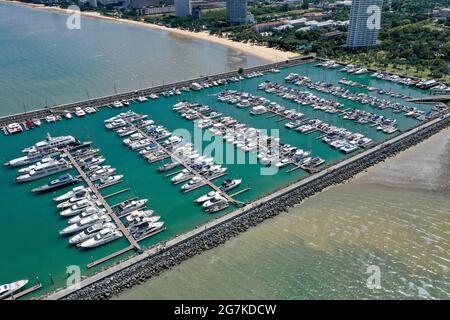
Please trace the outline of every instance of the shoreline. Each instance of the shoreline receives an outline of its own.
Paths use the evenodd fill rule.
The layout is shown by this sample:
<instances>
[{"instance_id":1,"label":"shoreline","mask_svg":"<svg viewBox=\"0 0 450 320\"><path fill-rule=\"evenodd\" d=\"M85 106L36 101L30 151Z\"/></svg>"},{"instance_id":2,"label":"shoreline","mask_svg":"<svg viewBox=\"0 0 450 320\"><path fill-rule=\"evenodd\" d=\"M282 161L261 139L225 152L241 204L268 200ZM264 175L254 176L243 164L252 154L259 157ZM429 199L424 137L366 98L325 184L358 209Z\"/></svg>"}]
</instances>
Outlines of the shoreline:
<instances>
[{"instance_id":1,"label":"shoreline","mask_svg":"<svg viewBox=\"0 0 450 320\"><path fill-rule=\"evenodd\" d=\"M146 28L152 30L156 30L187 38L205 41L228 47L263 59L273 63L277 62L281 62L298 57L300 57L300 55L296 53L283 51L276 49L263 46L248 44L249 43L236 42L226 38L221 38L210 34L206 32L196 32L162 26L155 24L145 23L147 22L105 16L98 12L85 11L81 11L81 15L82 17L105 20L117 23L132 25ZM28 3L11 0L0 0L2 2L20 5L28 8L67 15L67 10L57 7L49 7L44 5Z\"/></svg>"},{"instance_id":2,"label":"shoreline","mask_svg":"<svg viewBox=\"0 0 450 320\"><path fill-rule=\"evenodd\" d=\"M135 285L140 284L189 258L202 252L218 246L250 228L299 204L304 200L332 186L347 182L363 171L425 140L449 126L450 122L450 115L448 114L412 129L373 148L337 164L330 168L268 195L242 208L180 236L176 239L167 242L165 246L157 246L150 248L142 254L122 261L82 281L80 289L75 291L70 288L62 289L45 296L41 299L108 299L122 291Z\"/></svg>"}]
</instances>

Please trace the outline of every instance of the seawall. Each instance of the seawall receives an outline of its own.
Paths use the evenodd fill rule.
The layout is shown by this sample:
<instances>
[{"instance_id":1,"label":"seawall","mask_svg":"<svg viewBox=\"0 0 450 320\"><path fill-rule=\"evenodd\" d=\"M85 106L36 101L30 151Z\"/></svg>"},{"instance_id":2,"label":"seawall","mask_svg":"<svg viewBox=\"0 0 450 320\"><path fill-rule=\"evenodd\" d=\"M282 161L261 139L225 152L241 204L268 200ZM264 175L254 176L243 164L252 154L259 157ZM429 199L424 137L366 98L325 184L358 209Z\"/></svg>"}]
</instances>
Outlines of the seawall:
<instances>
[{"instance_id":1,"label":"seawall","mask_svg":"<svg viewBox=\"0 0 450 320\"><path fill-rule=\"evenodd\" d=\"M240 74L237 69L233 71L207 76L197 78L158 86L126 92L108 96L100 97L88 100L59 105L52 107L46 107L28 112L5 116L0 117L0 127L1 127L13 122L22 122L28 119L40 118L41 119L52 114L57 115L61 115L67 112L67 111L72 112L78 107L93 107L100 108L111 104L116 101L119 101L123 99L135 99L141 96L148 96L151 94L157 94L175 88L181 88L186 86L190 86L193 82L197 82L212 81L232 77ZM273 68L280 68L292 66L314 61L316 57L310 56L304 56L282 62L272 63L244 69L244 73L248 73L258 71L267 71Z\"/></svg>"}]
</instances>

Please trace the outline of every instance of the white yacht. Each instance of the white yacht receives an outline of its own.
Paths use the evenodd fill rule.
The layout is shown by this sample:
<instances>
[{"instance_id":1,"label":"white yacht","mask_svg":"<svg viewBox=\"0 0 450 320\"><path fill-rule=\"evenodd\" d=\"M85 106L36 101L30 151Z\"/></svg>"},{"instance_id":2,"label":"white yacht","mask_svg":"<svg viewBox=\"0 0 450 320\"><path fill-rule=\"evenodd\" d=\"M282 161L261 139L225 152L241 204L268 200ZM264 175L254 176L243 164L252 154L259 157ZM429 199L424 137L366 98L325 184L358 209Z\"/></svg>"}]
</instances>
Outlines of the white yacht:
<instances>
[{"instance_id":1,"label":"white yacht","mask_svg":"<svg viewBox=\"0 0 450 320\"><path fill-rule=\"evenodd\" d=\"M75 245L82 242L87 240L93 237L101 231L102 229L107 228L115 229L116 227L114 223L109 222L107 223L99 222L89 227L83 231L73 236L69 239L69 243L73 245Z\"/></svg>"},{"instance_id":2,"label":"white yacht","mask_svg":"<svg viewBox=\"0 0 450 320\"><path fill-rule=\"evenodd\" d=\"M164 222L160 221L156 222L144 221L140 223L131 227L130 231L135 239L139 239L143 236L152 232L163 228L164 224Z\"/></svg>"},{"instance_id":3,"label":"white yacht","mask_svg":"<svg viewBox=\"0 0 450 320\"><path fill-rule=\"evenodd\" d=\"M72 136L63 136L53 137L49 134L47 134L47 138L34 144L33 146L26 148L22 150L23 152L28 153L36 151L46 150L52 148L61 148L77 142L77 140Z\"/></svg>"},{"instance_id":4,"label":"white yacht","mask_svg":"<svg viewBox=\"0 0 450 320\"><path fill-rule=\"evenodd\" d=\"M39 161L45 157L51 157L59 154L60 153L58 149L56 148L51 148L49 149L37 151L31 151L25 156L19 157L11 160L8 162L4 164L8 166L15 167L23 166L25 165L34 163Z\"/></svg>"},{"instance_id":5,"label":"white yacht","mask_svg":"<svg viewBox=\"0 0 450 320\"><path fill-rule=\"evenodd\" d=\"M75 233L86 229L92 225L96 224L98 222L110 222L111 218L107 215L104 215L94 214L92 215L87 217L81 220L77 223L76 224L72 224L60 231L60 235L66 235Z\"/></svg>"},{"instance_id":6,"label":"white yacht","mask_svg":"<svg viewBox=\"0 0 450 320\"><path fill-rule=\"evenodd\" d=\"M118 128L124 127L125 126L129 124L124 120L122 119L118 119L111 122L109 122L105 124L105 128L111 130Z\"/></svg>"},{"instance_id":7,"label":"white yacht","mask_svg":"<svg viewBox=\"0 0 450 320\"><path fill-rule=\"evenodd\" d=\"M210 192L196 199L195 202L201 204L199 203L203 203L211 199L216 196L220 196L220 194L216 191L210 191Z\"/></svg>"},{"instance_id":8,"label":"white yacht","mask_svg":"<svg viewBox=\"0 0 450 320\"><path fill-rule=\"evenodd\" d=\"M154 210L136 210L132 212L126 217L126 220L128 224L133 223L133 221L148 217L152 216L154 212Z\"/></svg>"},{"instance_id":9,"label":"white yacht","mask_svg":"<svg viewBox=\"0 0 450 320\"><path fill-rule=\"evenodd\" d=\"M69 208L64 210L60 212L60 215L64 217L74 216L90 207L95 207L95 204L91 201L87 199L84 199L77 202Z\"/></svg>"},{"instance_id":10,"label":"white yacht","mask_svg":"<svg viewBox=\"0 0 450 320\"><path fill-rule=\"evenodd\" d=\"M138 200L131 200L125 201L121 203L117 206L116 215L120 217L125 215L136 210L137 210L141 209L147 205L148 199L140 199Z\"/></svg>"},{"instance_id":11,"label":"white yacht","mask_svg":"<svg viewBox=\"0 0 450 320\"><path fill-rule=\"evenodd\" d=\"M89 200L93 199L90 197L96 197L91 195L90 193L86 191L87 192L80 192L74 195L74 196L67 200L62 202L57 205L57 208L63 210L67 208L71 207L81 200Z\"/></svg>"},{"instance_id":12,"label":"white yacht","mask_svg":"<svg viewBox=\"0 0 450 320\"><path fill-rule=\"evenodd\" d=\"M75 110L75 115L78 117L82 117L86 114L84 110L82 108L78 107Z\"/></svg>"},{"instance_id":13,"label":"white yacht","mask_svg":"<svg viewBox=\"0 0 450 320\"><path fill-rule=\"evenodd\" d=\"M72 168L72 167L64 158L59 160L54 160L50 161L38 166L26 174L18 176L16 179L17 182L26 182L31 181L52 175Z\"/></svg>"},{"instance_id":14,"label":"white yacht","mask_svg":"<svg viewBox=\"0 0 450 320\"><path fill-rule=\"evenodd\" d=\"M93 248L110 242L117 239L121 238L123 235L121 232L115 229L109 228L104 228L98 233L93 237L85 241L80 243L78 246L82 248Z\"/></svg>"},{"instance_id":15,"label":"white yacht","mask_svg":"<svg viewBox=\"0 0 450 320\"><path fill-rule=\"evenodd\" d=\"M250 113L253 115L260 115L265 113L269 111L268 110L266 107L262 106L257 106L253 107Z\"/></svg>"},{"instance_id":16,"label":"white yacht","mask_svg":"<svg viewBox=\"0 0 450 320\"><path fill-rule=\"evenodd\" d=\"M181 188L184 191L188 191L194 188L204 184L203 179L199 177L193 177L193 178L183 185Z\"/></svg>"},{"instance_id":17,"label":"white yacht","mask_svg":"<svg viewBox=\"0 0 450 320\"><path fill-rule=\"evenodd\" d=\"M29 281L27 280L21 280L17 281L7 284L0 285L0 300L4 299L8 297L22 289Z\"/></svg>"},{"instance_id":18,"label":"white yacht","mask_svg":"<svg viewBox=\"0 0 450 320\"><path fill-rule=\"evenodd\" d=\"M77 197L89 192L90 190L87 188L83 186L78 186L69 191L64 194L61 195L54 198L52 199L56 202L59 202L67 200L72 198L73 197Z\"/></svg>"},{"instance_id":19,"label":"white yacht","mask_svg":"<svg viewBox=\"0 0 450 320\"><path fill-rule=\"evenodd\" d=\"M193 173L186 169L183 169L181 172L176 175L171 179L172 183L176 183L185 179L187 179L193 176Z\"/></svg>"},{"instance_id":20,"label":"white yacht","mask_svg":"<svg viewBox=\"0 0 450 320\"><path fill-rule=\"evenodd\" d=\"M145 102L149 100L144 96L140 96L137 98L138 102L142 102L140 103Z\"/></svg>"},{"instance_id":21,"label":"white yacht","mask_svg":"<svg viewBox=\"0 0 450 320\"><path fill-rule=\"evenodd\" d=\"M20 169L18 171L19 173L24 174L29 172L37 168L37 167L49 162L54 161L55 159L51 157L44 157L46 158L42 158L41 160L34 164Z\"/></svg>"},{"instance_id":22,"label":"white yacht","mask_svg":"<svg viewBox=\"0 0 450 320\"><path fill-rule=\"evenodd\" d=\"M199 84L194 82L194 84L193 82L190 86L190 90L191 89L195 91L200 91L203 87Z\"/></svg>"},{"instance_id":23,"label":"white yacht","mask_svg":"<svg viewBox=\"0 0 450 320\"><path fill-rule=\"evenodd\" d=\"M120 101L116 101L112 103L113 107L118 108L120 108L124 106L123 103L120 102Z\"/></svg>"},{"instance_id":24,"label":"white yacht","mask_svg":"<svg viewBox=\"0 0 450 320\"><path fill-rule=\"evenodd\" d=\"M104 168L96 170L92 175L89 176L89 177L91 181L96 181L100 179L105 178L115 173L116 169L117 168Z\"/></svg>"},{"instance_id":25,"label":"white yacht","mask_svg":"<svg viewBox=\"0 0 450 320\"><path fill-rule=\"evenodd\" d=\"M226 192L237 187L241 184L242 180L243 179L227 179L221 184L220 189L225 192Z\"/></svg>"},{"instance_id":26,"label":"white yacht","mask_svg":"<svg viewBox=\"0 0 450 320\"><path fill-rule=\"evenodd\" d=\"M68 223L71 224L77 223L83 219L94 214L105 214L107 210L103 209L99 209L95 207L88 207L88 208L80 212L77 216L73 217L68 220Z\"/></svg>"},{"instance_id":27,"label":"white yacht","mask_svg":"<svg viewBox=\"0 0 450 320\"><path fill-rule=\"evenodd\" d=\"M72 118L72 114L70 112L66 112L64 115L65 118L67 119L71 119Z\"/></svg>"},{"instance_id":28,"label":"white yacht","mask_svg":"<svg viewBox=\"0 0 450 320\"><path fill-rule=\"evenodd\" d=\"M123 178L123 175L115 175L111 176L108 176L110 177L100 179L100 182L95 186L98 188L103 188L114 184L119 181Z\"/></svg>"},{"instance_id":29,"label":"white yacht","mask_svg":"<svg viewBox=\"0 0 450 320\"><path fill-rule=\"evenodd\" d=\"M209 207L213 206L219 203L226 202L228 201L223 197L220 195L215 195L215 196L203 203L202 207L205 209Z\"/></svg>"}]
</instances>

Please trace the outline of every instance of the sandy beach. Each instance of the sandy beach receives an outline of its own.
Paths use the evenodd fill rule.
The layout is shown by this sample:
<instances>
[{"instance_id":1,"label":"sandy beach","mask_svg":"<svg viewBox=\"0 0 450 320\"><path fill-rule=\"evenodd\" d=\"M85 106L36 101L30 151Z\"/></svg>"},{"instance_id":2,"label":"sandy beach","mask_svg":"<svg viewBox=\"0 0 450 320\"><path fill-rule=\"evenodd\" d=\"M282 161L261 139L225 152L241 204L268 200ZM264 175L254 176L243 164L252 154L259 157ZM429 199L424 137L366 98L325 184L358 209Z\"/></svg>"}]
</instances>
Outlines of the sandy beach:
<instances>
[{"instance_id":1,"label":"sandy beach","mask_svg":"<svg viewBox=\"0 0 450 320\"><path fill-rule=\"evenodd\" d=\"M211 35L207 32L195 32L162 26L154 24L146 23L142 21L137 21L125 19L110 17L102 15L98 12L81 12L82 17L107 20L119 23L129 24L156 30L167 32L173 35L197 39L214 43L232 48L261 58L271 62L281 62L298 56L298 53L287 52L272 48L233 41L225 38L221 38L217 36ZM38 4L25 3L17 1L0 0L0 2L14 3L38 10L44 10L61 14L68 14L67 10L57 7L49 7Z\"/></svg>"}]
</instances>

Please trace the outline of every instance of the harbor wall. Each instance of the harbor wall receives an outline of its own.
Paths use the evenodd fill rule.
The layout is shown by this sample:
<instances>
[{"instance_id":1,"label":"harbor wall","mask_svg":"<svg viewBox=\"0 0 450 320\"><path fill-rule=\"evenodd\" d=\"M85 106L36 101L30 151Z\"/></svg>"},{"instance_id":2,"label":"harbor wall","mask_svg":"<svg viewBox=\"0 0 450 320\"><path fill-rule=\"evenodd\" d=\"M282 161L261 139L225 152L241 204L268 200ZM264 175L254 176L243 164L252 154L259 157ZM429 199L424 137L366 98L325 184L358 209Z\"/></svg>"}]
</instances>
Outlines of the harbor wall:
<instances>
[{"instance_id":1,"label":"harbor wall","mask_svg":"<svg viewBox=\"0 0 450 320\"><path fill-rule=\"evenodd\" d=\"M139 284L177 265L183 261L204 251L219 246L229 239L266 220L286 211L291 207L300 203L307 198L329 187L346 181L358 173L426 139L450 125L450 114L448 113L439 118L432 120L371 148L322 171L312 175L287 187L268 195L230 213L164 243L148 249L141 254L130 258L119 263L82 281L80 289L76 291L69 288L60 290L44 297L46 299L106 299L126 289Z\"/></svg>"},{"instance_id":2,"label":"harbor wall","mask_svg":"<svg viewBox=\"0 0 450 320\"><path fill-rule=\"evenodd\" d=\"M10 123L17 122L22 122L28 119L40 118L41 119L52 114L57 115L61 115L68 111L73 113L76 107L92 107L99 108L111 104L115 101L126 99L135 99L141 96L148 96L151 94L156 94L175 88L173 87L179 88L192 85L190 84L197 82L212 81L231 77L239 75L238 69L229 72L207 76L197 78L168 84L121 93L114 95L107 96L76 102L38 109L33 111L0 117L0 127L4 126ZM273 68L280 68L293 66L313 61L315 60L315 56L304 56L280 62L267 64L249 68L245 68L243 72L248 73L258 71L267 71Z\"/></svg>"}]
</instances>

